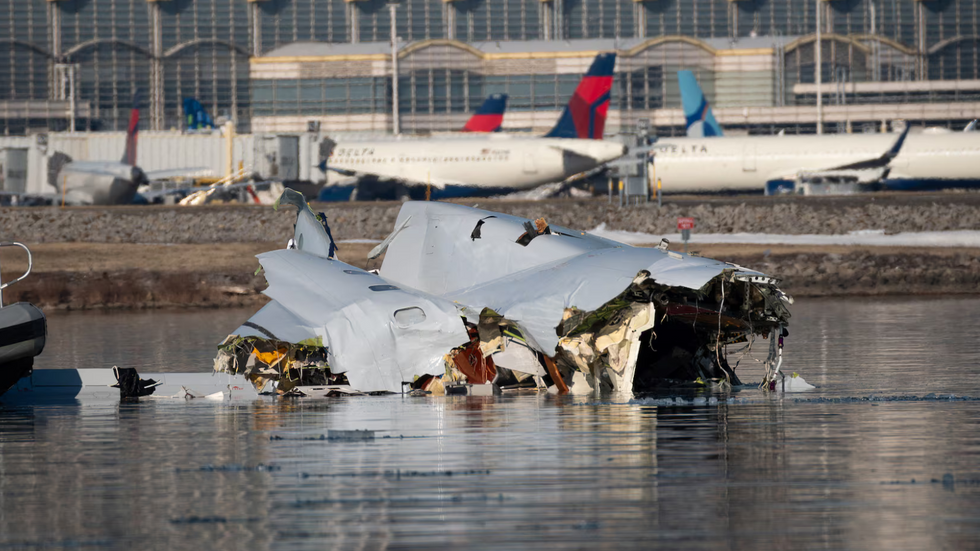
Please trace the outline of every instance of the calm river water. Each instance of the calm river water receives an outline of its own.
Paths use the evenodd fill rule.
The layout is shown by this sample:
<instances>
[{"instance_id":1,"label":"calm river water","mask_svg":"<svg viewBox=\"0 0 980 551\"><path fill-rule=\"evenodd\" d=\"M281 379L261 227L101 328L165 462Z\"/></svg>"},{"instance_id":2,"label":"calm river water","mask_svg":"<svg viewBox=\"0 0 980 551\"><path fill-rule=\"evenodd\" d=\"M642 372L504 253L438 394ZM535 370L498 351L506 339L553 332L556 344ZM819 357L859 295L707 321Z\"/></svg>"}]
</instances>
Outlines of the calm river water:
<instances>
[{"instance_id":1,"label":"calm river water","mask_svg":"<svg viewBox=\"0 0 980 551\"><path fill-rule=\"evenodd\" d=\"M655 406L652 402L606 403L583 397L532 396L425 398L389 397L273 402L150 401L119 405L0 406L0 549L289 549L470 548L973 549L980 547L980 401L949 401L948 394L980 398L980 299L960 298L800 300L793 309L784 370L798 372L818 389L802 394L769 396L755 389L736 391L734 404ZM209 371L215 343L248 317L250 310L51 315L49 341L38 368L133 366L143 371ZM357 442L320 439L330 429L371 429L376 438ZM737 370L747 383L761 379L761 366L748 356Z\"/></svg>"}]
</instances>

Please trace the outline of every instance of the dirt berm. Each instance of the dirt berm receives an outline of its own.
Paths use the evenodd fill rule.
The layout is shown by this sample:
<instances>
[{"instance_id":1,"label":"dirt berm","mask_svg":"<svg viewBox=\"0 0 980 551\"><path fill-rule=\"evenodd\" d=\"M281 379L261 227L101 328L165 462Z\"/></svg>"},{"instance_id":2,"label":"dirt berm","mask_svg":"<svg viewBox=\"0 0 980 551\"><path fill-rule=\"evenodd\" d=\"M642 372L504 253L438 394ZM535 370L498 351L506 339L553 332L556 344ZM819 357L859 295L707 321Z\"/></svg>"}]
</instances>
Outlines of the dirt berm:
<instances>
[{"instance_id":1,"label":"dirt berm","mask_svg":"<svg viewBox=\"0 0 980 551\"><path fill-rule=\"evenodd\" d=\"M0 209L0 240L26 242L35 253L34 275L5 292L5 301L29 300L48 308L130 308L176 306L219 307L263 302L264 278L253 273L258 266L254 254L283 246L291 233L295 213L254 206L189 207L29 208ZM550 223L587 231L604 222L609 228L657 234L675 232L676 216L696 216L698 233L750 232L794 234L825 234L867 229L894 231L980 230L980 194L939 194L833 198L669 198L662 210L651 205L621 209L602 200L517 202L487 200L466 202L484 208L530 218L545 217ZM730 261L783 278L783 288L796 296L980 293L980 253L977 249L814 246L701 245L693 247L704 256ZM336 239L381 239L392 229L400 203L314 204L327 214ZM5 249L0 256L5 282L27 266L21 253ZM370 244L353 243L341 245L342 260L364 267Z\"/></svg>"},{"instance_id":2,"label":"dirt berm","mask_svg":"<svg viewBox=\"0 0 980 551\"><path fill-rule=\"evenodd\" d=\"M858 230L884 230L888 233L980 229L980 193L951 193L947 194L894 194L842 197L754 197L668 198L661 210L654 203L622 209L604 199L531 201L476 200L461 203L533 219L545 216L549 223L587 231L603 223L610 229L658 234L675 233L677 216L695 216L698 233L838 234ZM149 207L13 208L0 209L0 237L32 243L75 242L110 243L212 243L282 241L289 235L294 214L262 206L229 205L194 207ZM398 202L313 204L315 209L326 213L335 237L340 240L362 238L381 239L391 231L400 206Z\"/></svg>"}]
</instances>

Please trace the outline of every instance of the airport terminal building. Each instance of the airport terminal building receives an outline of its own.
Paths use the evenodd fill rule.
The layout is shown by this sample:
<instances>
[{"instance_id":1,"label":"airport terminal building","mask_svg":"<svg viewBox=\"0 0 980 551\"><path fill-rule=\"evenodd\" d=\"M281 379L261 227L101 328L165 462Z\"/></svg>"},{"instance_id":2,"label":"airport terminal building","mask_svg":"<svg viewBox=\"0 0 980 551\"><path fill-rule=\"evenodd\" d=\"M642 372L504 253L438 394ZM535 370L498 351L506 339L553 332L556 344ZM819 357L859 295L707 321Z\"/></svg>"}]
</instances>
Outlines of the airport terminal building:
<instances>
[{"instance_id":1,"label":"airport terminal building","mask_svg":"<svg viewBox=\"0 0 980 551\"><path fill-rule=\"evenodd\" d=\"M594 55L601 50L619 52L607 131L629 130L648 123L662 135L681 134L684 125L675 71L695 69L722 126L757 133L815 131L816 121L815 51L818 9L821 17L824 118L827 131L866 130L896 117L938 126L958 126L980 115L980 0L401 0L393 10L385 0L0 0L0 134L12 135L67 129L73 119L78 129L120 130L126 126L134 92L140 89L146 129L161 130L183 127L182 98L197 97L214 116L235 120L239 132L301 133L318 126L321 133L390 132L424 133L457 130L486 95L502 91L510 95L505 130L543 131L550 127ZM392 13L398 40L394 60L390 42Z\"/></svg>"}]
</instances>

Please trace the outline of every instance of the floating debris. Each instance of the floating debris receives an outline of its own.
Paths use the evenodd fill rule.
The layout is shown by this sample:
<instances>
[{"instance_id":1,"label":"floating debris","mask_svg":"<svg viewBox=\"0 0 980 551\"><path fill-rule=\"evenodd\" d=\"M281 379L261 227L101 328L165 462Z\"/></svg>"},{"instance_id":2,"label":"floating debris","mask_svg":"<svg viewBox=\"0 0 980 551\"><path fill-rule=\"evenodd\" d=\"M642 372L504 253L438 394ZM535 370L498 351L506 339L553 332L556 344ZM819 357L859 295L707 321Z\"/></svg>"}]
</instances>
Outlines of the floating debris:
<instances>
[{"instance_id":1,"label":"floating debris","mask_svg":"<svg viewBox=\"0 0 980 551\"><path fill-rule=\"evenodd\" d=\"M279 202L297 207L295 230L287 248L257 255L269 286L264 292L272 300L220 344L215 370L246 377L258 391L297 396L331 396L410 391L415 395L455 394L492 396L502 391L537 390L558 393L626 393L654 389L685 381L731 388L741 383L727 358L730 345L747 352L759 336L770 341L763 390L791 392L809 387L802 378L781 374L783 345L792 299L779 290L777 279L735 265L657 248L638 248L549 224L544 218L530 220L453 204L430 202L405 202L392 232L370 255L386 254L379 272L364 271L339 260L325 218L314 213L299 193L286 189Z\"/></svg>"}]
</instances>

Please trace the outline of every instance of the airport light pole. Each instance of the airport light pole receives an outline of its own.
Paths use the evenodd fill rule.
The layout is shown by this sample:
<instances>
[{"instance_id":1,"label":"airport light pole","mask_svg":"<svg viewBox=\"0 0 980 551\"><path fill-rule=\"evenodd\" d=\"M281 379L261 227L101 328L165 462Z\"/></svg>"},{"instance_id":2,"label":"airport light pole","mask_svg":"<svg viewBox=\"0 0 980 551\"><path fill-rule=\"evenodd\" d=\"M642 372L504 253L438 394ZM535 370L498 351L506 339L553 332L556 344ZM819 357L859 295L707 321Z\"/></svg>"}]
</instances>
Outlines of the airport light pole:
<instances>
[{"instance_id":1,"label":"airport light pole","mask_svg":"<svg viewBox=\"0 0 980 551\"><path fill-rule=\"evenodd\" d=\"M66 94L69 102L69 107L70 133L76 133L76 113L77 111L75 85L76 64L66 63L56 63L55 70L60 73L61 81L58 94L63 100ZM67 83L67 93L64 91Z\"/></svg>"},{"instance_id":2,"label":"airport light pole","mask_svg":"<svg viewBox=\"0 0 980 551\"><path fill-rule=\"evenodd\" d=\"M397 35L396 14L397 2L392 2L388 4L390 12L390 29L391 51L392 79L392 99L393 135L400 135L399 91L398 76L399 76L398 63L398 42Z\"/></svg>"},{"instance_id":3,"label":"airport light pole","mask_svg":"<svg viewBox=\"0 0 980 551\"><path fill-rule=\"evenodd\" d=\"M816 0L816 31L815 54L815 70L817 116L816 125L816 134L823 134L823 107L822 84L822 18L821 16L823 0Z\"/></svg>"},{"instance_id":4,"label":"airport light pole","mask_svg":"<svg viewBox=\"0 0 980 551\"><path fill-rule=\"evenodd\" d=\"M870 18L870 29L872 37L871 47L872 49L872 80L876 82L880 81L880 64L879 60L880 56L880 41L878 40L877 29L877 22L876 9L874 1L869 2Z\"/></svg>"}]
</instances>

